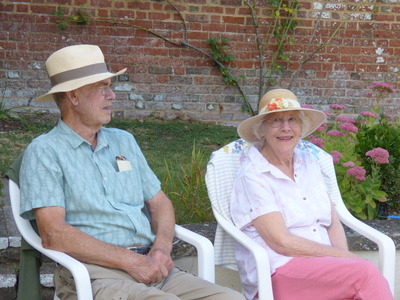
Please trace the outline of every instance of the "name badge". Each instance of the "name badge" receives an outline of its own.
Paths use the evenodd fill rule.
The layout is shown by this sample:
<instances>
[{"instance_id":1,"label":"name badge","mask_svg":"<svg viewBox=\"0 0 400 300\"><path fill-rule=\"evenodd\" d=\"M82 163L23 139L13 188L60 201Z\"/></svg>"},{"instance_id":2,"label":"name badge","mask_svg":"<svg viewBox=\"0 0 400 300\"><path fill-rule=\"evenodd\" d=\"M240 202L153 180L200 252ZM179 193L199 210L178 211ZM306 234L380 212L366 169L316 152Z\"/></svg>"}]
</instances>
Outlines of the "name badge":
<instances>
[{"instance_id":1,"label":"name badge","mask_svg":"<svg viewBox=\"0 0 400 300\"><path fill-rule=\"evenodd\" d=\"M128 171L132 170L131 163L123 156L122 155L118 155L117 157L116 155L116 161L118 169L119 172Z\"/></svg>"}]
</instances>

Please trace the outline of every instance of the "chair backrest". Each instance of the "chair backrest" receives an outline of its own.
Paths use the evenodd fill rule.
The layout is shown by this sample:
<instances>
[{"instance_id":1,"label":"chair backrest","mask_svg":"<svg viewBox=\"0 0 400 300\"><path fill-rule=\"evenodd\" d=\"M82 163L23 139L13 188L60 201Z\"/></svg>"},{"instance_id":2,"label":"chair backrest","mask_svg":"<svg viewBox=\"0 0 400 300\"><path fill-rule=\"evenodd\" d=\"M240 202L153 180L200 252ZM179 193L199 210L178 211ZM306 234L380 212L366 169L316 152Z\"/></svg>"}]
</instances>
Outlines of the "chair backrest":
<instances>
[{"instance_id":1,"label":"chair backrest","mask_svg":"<svg viewBox=\"0 0 400 300\"><path fill-rule=\"evenodd\" d=\"M217 220L221 218L225 219L233 224L230 214L230 201L233 184L241 163L247 156L250 146L246 141L240 139L230 143L218 150L213 152L210 160L207 166L206 181L209 198L212 206L213 212ZM334 204L342 203L342 199L340 193L337 183L332 157L322 149L307 141L302 140L298 143L297 148L311 153L318 159L328 191L330 197ZM234 252L236 242L218 223L214 242L215 254L215 264L231 269L238 270Z\"/></svg>"},{"instance_id":2,"label":"chair backrest","mask_svg":"<svg viewBox=\"0 0 400 300\"><path fill-rule=\"evenodd\" d=\"M12 213L17 227L22 236L31 246L51 259L67 267L72 274L74 278L77 291L77 298L80 300L82 299L89 300L93 299L90 280L88 272L85 266L75 259L65 253L45 248L42 246L41 239L34 229L29 221L22 218L19 213L20 207L20 190L17 184L13 181L9 179L9 191ZM58 299L56 295L54 295L54 300Z\"/></svg>"},{"instance_id":3,"label":"chair backrest","mask_svg":"<svg viewBox=\"0 0 400 300\"><path fill-rule=\"evenodd\" d=\"M246 156L250 146L248 143L241 139L230 143L222 148L212 153L211 158L207 166L206 178L206 182L209 198L211 202L213 212L216 219L222 218L227 220L233 224L230 214L230 199L234 181L240 165L240 160ZM235 247L236 241L228 234L224 230L218 222L214 241L215 257L215 264L234 270L238 270L235 257Z\"/></svg>"},{"instance_id":4,"label":"chair backrest","mask_svg":"<svg viewBox=\"0 0 400 300\"><path fill-rule=\"evenodd\" d=\"M20 191L18 186L15 182L10 180L9 191L10 195L10 199L13 217L17 227L23 238L34 248L41 247L41 239L35 231L32 226L28 220L24 219L19 215L20 201Z\"/></svg>"}]
</instances>

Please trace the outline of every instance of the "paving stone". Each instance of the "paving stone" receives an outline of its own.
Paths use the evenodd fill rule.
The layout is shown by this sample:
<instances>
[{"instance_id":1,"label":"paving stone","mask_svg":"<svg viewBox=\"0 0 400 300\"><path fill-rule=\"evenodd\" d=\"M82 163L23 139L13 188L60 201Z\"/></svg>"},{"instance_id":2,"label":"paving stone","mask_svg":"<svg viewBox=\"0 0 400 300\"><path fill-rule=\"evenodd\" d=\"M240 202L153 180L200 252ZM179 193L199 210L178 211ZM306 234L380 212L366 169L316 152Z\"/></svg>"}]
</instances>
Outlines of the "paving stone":
<instances>
[{"instance_id":1,"label":"paving stone","mask_svg":"<svg viewBox=\"0 0 400 300\"><path fill-rule=\"evenodd\" d=\"M13 287L15 286L17 280L16 279L16 274L0 274L0 287L1 289Z\"/></svg>"},{"instance_id":2,"label":"paving stone","mask_svg":"<svg viewBox=\"0 0 400 300\"><path fill-rule=\"evenodd\" d=\"M5 249L9 246L9 242L8 237L0 237L0 251L1 249Z\"/></svg>"},{"instance_id":3,"label":"paving stone","mask_svg":"<svg viewBox=\"0 0 400 300\"><path fill-rule=\"evenodd\" d=\"M3 206L0 210L0 237L8 237L8 234L6 224L6 220L5 218L3 208L4 208Z\"/></svg>"},{"instance_id":4,"label":"paving stone","mask_svg":"<svg viewBox=\"0 0 400 300\"><path fill-rule=\"evenodd\" d=\"M4 206L3 209L4 217L6 225L7 232L9 237L19 237L21 236L19 231L16 226L12 212L12 210L11 206Z\"/></svg>"},{"instance_id":5,"label":"paving stone","mask_svg":"<svg viewBox=\"0 0 400 300\"><path fill-rule=\"evenodd\" d=\"M1 288L0 291L0 300L11 300L16 299L16 288L14 287L10 287L12 288Z\"/></svg>"}]
</instances>

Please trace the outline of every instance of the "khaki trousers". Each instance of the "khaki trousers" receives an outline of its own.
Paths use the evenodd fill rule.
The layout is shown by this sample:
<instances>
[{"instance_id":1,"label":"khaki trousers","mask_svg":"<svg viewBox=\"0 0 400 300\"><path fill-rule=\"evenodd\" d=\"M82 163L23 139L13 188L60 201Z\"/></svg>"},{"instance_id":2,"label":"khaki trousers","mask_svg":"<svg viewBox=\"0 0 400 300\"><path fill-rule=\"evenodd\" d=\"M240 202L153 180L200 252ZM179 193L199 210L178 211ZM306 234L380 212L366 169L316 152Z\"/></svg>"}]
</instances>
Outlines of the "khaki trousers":
<instances>
[{"instance_id":1,"label":"khaki trousers","mask_svg":"<svg viewBox=\"0 0 400 300\"><path fill-rule=\"evenodd\" d=\"M85 264L88 270L91 279L93 295L95 300L128 300L135 299L140 300L144 299L159 300L179 299L190 300L198 299L211 300L245 300L244 296L234 290L214 284L175 268L170 273L165 279L158 283L153 285L148 285L138 282L125 272L120 270L106 268L95 265ZM70 272L62 266L58 266L55 271L54 278L57 296L63 300L77 300L75 285L73 278Z\"/></svg>"}]
</instances>

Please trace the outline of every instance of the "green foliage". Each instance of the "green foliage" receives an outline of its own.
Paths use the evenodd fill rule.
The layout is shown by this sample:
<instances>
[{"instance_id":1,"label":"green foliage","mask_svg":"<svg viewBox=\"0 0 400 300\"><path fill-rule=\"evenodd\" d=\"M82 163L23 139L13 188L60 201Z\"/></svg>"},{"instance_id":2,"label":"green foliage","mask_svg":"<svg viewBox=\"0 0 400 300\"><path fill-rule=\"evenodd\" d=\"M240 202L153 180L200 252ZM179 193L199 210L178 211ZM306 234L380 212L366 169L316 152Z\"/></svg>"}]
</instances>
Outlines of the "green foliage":
<instances>
[{"instance_id":1,"label":"green foliage","mask_svg":"<svg viewBox=\"0 0 400 300\"><path fill-rule=\"evenodd\" d=\"M13 121L14 125L9 130L5 130L0 137L0 174L3 175L15 159L23 150L30 141L35 137L50 130L55 125L55 117L48 114L32 113L31 114L17 115L16 120ZM20 119L22 119L24 123L21 123Z\"/></svg>"},{"instance_id":2,"label":"green foliage","mask_svg":"<svg viewBox=\"0 0 400 300\"><path fill-rule=\"evenodd\" d=\"M55 16L59 19L55 21L59 26L60 30L66 30L66 28L68 24L68 20L66 19L65 18L64 12L63 12L61 7L59 6L58 6L56 11L51 14Z\"/></svg>"},{"instance_id":3,"label":"green foliage","mask_svg":"<svg viewBox=\"0 0 400 300\"><path fill-rule=\"evenodd\" d=\"M323 148L326 152L331 153L334 158L336 175L338 179L338 183L344 203L352 214L361 219L376 219L379 207L376 202L386 202L386 193L381 191L381 181L378 174L368 175L364 179L356 178L348 173L349 169L356 167L362 168L362 163L354 148L356 144L356 138L355 133L338 129L344 136L333 136L325 134L331 130L337 130L340 123L335 121L326 131L321 131L310 137L312 142ZM343 164L350 162L355 164L351 167L347 167Z\"/></svg>"},{"instance_id":4,"label":"green foliage","mask_svg":"<svg viewBox=\"0 0 400 300\"><path fill-rule=\"evenodd\" d=\"M84 25L89 24L93 17L91 14L86 11L85 11L83 6L76 10L76 15L72 16L66 17L61 7L62 6L58 6L56 11L51 14L55 16L58 18L56 22L59 26L60 30L66 30L68 24L70 23L74 23Z\"/></svg>"},{"instance_id":5,"label":"green foliage","mask_svg":"<svg viewBox=\"0 0 400 300\"><path fill-rule=\"evenodd\" d=\"M285 50L285 46L293 44L294 40L290 35L299 24L293 19L295 19L299 4L297 0L292 1L276 0L267 0L267 2L271 4L272 8L271 16L274 20L269 23L269 27L265 36L266 38L262 49L267 49L270 45L272 41L271 37L273 36L275 40L273 45L276 45L276 49L272 55L272 58L268 65L264 74L266 78L266 83L267 87L277 83L275 79L276 76L285 70L285 63L289 63L290 60Z\"/></svg>"},{"instance_id":6,"label":"green foliage","mask_svg":"<svg viewBox=\"0 0 400 300\"><path fill-rule=\"evenodd\" d=\"M231 73L229 68L221 62L230 62L235 60L235 57L228 53L229 49L229 45L227 44L231 41L229 39L222 37L220 40L216 39L208 39L207 42L210 46L212 50L210 54L214 60L212 64L217 65L223 77L224 81L227 86L231 85L233 86L237 86L243 100L242 110L248 112L252 115L254 115L254 112L243 90L240 86L238 82L239 78L245 78L245 76L241 75L235 78Z\"/></svg>"},{"instance_id":7,"label":"green foliage","mask_svg":"<svg viewBox=\"0 0 400 300\"><path fill-rule=\"evenodd\" d=\"M25 124L25 119L13 111L13 110L20 108L15 106L13 107L6 107L4 101L5 88L4 88L0 102L0 121L8 121L6 120L18 121L22 123L23 124Z\"/></svg>"},{"instance_id":8,"label":"green foliage","mask_svg":"<svg viewBox=\"0 0 400 300\"><path fill-rule=\"evenodd\" d=\"M17 114L12 111L15 109L19 107L9 107L7 108L4 103L3 100L0 100L0 120L17 120L21 122L21 123L25 123L25 120Z\"/></svg>"},{"instance_id":9,"label":"green foliage","mask_svg":"<svg viewBox=\"0 0 400 300\"><path fill-rule=\"evenodd\" d=\"M388 205L395 208L400 208L400 128L397 124L389 122L387 118L381 116L380 121L372 126L361 126L356 135L357 143L355 146L355 152L359 155L361 162L365 167L367 174L373 174L373 165L370 157L365 156L366 151L379 147L387 150L390 154L389 159L390 163L381 165L379 175L382 183L381 188L388 196Z\"/></svg>"},{"instance_id":10,"label":"green foliage","mask_svg":"<svg viewBox=\"0 0 400 300\"><path fill-rule=\"evenodd\" d=\"M229 49L229 45L230 40L226 38L222 37L220 40L214 39L208 39L207 42L211 47L212 48L211 55L219 61L226 62L230 62L236 60L233 56L228 53Z\"/></svg>"},{"instance_id":11,"label":"green foliage","mask_svg":"<svg viewBox=\"0 0 400 300\"><path fill-rule=\"evenodd\" d=\"M213 218L211 207L209 201L203 201L208 198L205 182L205 166L207 161L203 150L197 149L194 142L192 150L190 164L188 165L180 165L181 169L181 173L179 176L175 176L171 173L170 168L167 162L165 162L167 173L163 183L163 189L173 202L177 211L184 211L189 215L185 215L183 220L180 215L177 215L177 223L182 223L189 217L195 223L199 223L207 221Z\"/></svg>"},{"instance_id":12,"label":"green foliage","mask_svg":"<svg viewBox=\"0 0 400 300\"><path fill-rule=\"evenodd\" d=\"M338 183L344 203L351 213L360 219L370 219L368 220L376 219L378 216L379 207L377 203L386 201L386 193L381 190L381 181L378 174L376 173L369 175L362 181L348 174L347 171L350 168L346 168L341 164L336 164L335 168L338 179Z\"/></svg>"},{"instance_id":13,"label":"green foliage","mask_svg":"<svg viewBox=\"0 0 400 300\"><path fill-rule=\"evenodd\" d=\"M346 105L330 105L333 111L334 122L325 128L321 127L314 135L309 137L310 141L322 148L333 156L338 183L344 202L350 212L360 219L372 219L381 218L380 207L385 206L386 203L394 208L400 208L400 174L399 170L400 160L400 131L399 120L393 121L391 117L382 114L378 117L377 113L380 109L380 104L386 93L392 93L393 89L390 85L380 82L376 82L370 87L378 96L370 111L361 112L356 121L342 114ZM383 159L366 153L372 150L383 156L388 155Z\"/></svg>"},{"instance_id":14,"label":"green foliage","mask_svg":"<svg viewBox=\"0 0 400 300\"><path fill-rule=\"evenodd\" d=\"M229 54L229 44L230 40L226 38L222 37L220 40L216 39L208 39L207 42L211 48L211 54L215 59L220 62L224 62L228 63L235 60L235 57ZM229 86L230 85L234 86L238 85L237 78L233 77L230 72L229 68L222 64L217 64L217 65L224 79L225 84Z\"/></svg>"}]
</instances>

